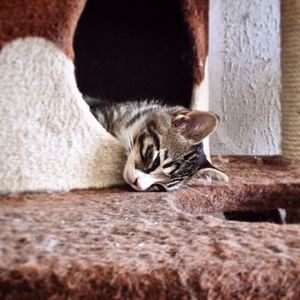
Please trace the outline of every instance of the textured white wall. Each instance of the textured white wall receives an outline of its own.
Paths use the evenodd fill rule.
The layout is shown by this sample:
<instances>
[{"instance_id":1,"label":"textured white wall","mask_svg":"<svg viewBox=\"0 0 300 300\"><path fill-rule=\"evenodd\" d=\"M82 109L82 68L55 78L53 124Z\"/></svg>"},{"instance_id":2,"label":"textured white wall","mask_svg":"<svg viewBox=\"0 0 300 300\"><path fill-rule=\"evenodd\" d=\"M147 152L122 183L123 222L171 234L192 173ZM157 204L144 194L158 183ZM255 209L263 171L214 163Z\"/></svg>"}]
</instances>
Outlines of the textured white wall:
<instances>
[{"instance_id":1,"label":"textured white wall","mask_svg":"<svg viewBox=\"0 0 300 300\"><path fill-rule=\"evenodd\" d=\"M280 102L279 98L280 90L280 36L279 32L280 22L280 0L210 0L210 48L209 61L210 109L218 114L221 118L222 123L211 139L211 145L212 153L219 154L280 154Z\"/></svg>"}]
</instances>

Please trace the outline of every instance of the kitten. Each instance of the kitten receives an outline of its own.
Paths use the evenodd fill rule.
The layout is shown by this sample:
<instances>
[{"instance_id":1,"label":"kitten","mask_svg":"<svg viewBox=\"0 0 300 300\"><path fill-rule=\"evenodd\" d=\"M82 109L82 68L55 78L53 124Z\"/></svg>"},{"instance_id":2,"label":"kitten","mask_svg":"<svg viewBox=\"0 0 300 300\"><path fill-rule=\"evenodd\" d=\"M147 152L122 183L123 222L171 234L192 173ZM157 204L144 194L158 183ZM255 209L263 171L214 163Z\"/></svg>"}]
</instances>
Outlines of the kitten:
<instances>
[{"instance_id":1,"label":"kitten","mask_svg":"<svg viewBox=\"0 0 300 300\"><path fill-rule=\"evenodd\" d=\"M92 113L105 129L119 140L123 145L127 153L128 157L123 174L125 181L134 189L138 191L143 191L155 188L166 191L174 190L185 184L197 174L199 175L216 177L220 179L226 180L227 176L212 165L204 154L202 140L213 132L214 132L219 122L219 118L212 113L208 112L192 111L180 106L169 106L163 105L156 101L151 101L116 103L111 104L92 98L86 98Z\"/></svg>"}]
</instances>

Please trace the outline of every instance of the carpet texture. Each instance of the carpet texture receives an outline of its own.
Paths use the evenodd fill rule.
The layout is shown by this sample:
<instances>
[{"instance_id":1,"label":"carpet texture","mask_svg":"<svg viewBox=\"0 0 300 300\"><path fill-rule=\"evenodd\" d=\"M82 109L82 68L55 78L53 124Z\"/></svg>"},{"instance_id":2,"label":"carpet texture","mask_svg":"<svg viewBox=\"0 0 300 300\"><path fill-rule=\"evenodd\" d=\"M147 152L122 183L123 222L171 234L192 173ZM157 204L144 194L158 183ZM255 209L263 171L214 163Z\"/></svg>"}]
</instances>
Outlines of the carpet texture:
<instances>
[{"instance_id":1,"label":"carpet texture","mask_svg":"<svg viewBox=\"0 0 300 300\"><path fill-rule=\"evenodd\" d=\"M270 197L261 203L261 208L274 205L273 200L278 203L276 190L286 186L290 198L281 197L281 203L299 207L300 167L284 165L275 160L222 158L222 166L227 172L232 170L232 184L193 187L201 192L193 194L193 205L183 205L189 201L181 196L184 192L166 193L137 193L124 189L74 191L69 193L53 194L5 196L0 198L0 299L227 299L300 299L300 226L225 221L209 215L196 213L202 210L217 211L222 207L232 207L232 199L226 197L226 190L236 187L239 181L241 185L235 199L249 200L239 204L246 209L253 195L247 192L251 186L259 192L262 188ZM202 192L208 193L224 188L223 197L211 201L211 206L202 208ZM178 210L174 202L175 197L182 207L188 207L192 214ZM249 180L245 183L245 172L249 173Z\"/></svg>"},{"instance_id":2,"label":"carpet texture","mask_svg":"<svg viewBox=\"0 0 300 300\"><path fill-rule=\"evenodd\" d=\"M122 146L96 122L77 87L74 71L73 37L78 20L85 4L85 0L12 0L1 1L0 17L0 129L0 166L0 194L30 191L66 191L74 188L105 187L123 182L121 166L125 164L125 155Z\"/></svg>"},{"instance_id":3,"label":"carpet texture","mask_svg":"<svg viewBox=\"0 0 300 300\"><path fill-rule=\"evenodd\" d=\"M42 38L28 37L15 40L4 47L0 53L0 72L1 76L0 85L0 166L0 192L5 193L31 191L66 191L74 188L105 187L123 182L122 167L125 162L125 155L124 150L120 143L103 129L90 112L88 107L77 88L75 79L73 62L59 49L51 42Z\"/></svg>"},{"instance_id":4,"label":"carpet texture","mask_svg":"<svg viewBox=\"0 0 300 300\"><path fill-rule=\"evenodd\" d=\"M187 212L194 213L227 211L242 210L258 210L282 207L292 208L299 207L300 199L300 164L289 164L283 161L280 156L262 157L232 156L227 157L214 157L213 161L215 165L225 172L229 177L229 184L215 182L213 185L206 186L195 184L193 189L178 191L174 197L170 195L176 207Z\"/></svg>"}]
</instances>

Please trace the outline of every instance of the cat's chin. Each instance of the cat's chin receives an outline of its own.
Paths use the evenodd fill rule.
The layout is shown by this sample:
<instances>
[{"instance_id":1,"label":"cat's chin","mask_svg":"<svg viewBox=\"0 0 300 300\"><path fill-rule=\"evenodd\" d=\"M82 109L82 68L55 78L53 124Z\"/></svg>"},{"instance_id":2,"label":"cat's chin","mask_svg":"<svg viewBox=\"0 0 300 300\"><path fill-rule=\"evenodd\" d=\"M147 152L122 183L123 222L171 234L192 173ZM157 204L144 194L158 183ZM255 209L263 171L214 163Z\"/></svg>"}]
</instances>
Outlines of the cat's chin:
<instances>
[{"instance_id":1,"label":"cat's chin","mask_svg":"<svg viewBox=\"0 0 300 300\"><path fill-rule=\"evenodd\" d=\"M132 186L130 187L136 191L141 192L166 192L168 191L163 185L159 184L154 184L149 187L150 188L144 189L140 189L137 187L131 184L128 185Z\"/></svg>"},{"instance_id":2,"label":"cat's chin","mask_svg":"<svg viewBox=\"0 0 300 300\"><path fill-rule=\"evenodd\" d=\"M159 184L155 184L151 185L147 191L156 192L166 192L168 191L163 185Z\"/></svg>"}]
</instances>

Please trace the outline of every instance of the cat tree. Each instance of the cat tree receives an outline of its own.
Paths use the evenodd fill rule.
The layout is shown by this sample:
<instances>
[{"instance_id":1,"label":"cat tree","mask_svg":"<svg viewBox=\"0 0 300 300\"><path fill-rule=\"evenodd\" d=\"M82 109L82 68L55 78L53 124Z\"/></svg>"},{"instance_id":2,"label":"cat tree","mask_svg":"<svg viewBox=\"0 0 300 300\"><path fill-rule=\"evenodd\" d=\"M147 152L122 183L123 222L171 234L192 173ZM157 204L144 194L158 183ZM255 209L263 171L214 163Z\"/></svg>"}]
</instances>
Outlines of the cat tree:
<instances>
[{"instance_id":1,"label":"cat tree","mask_svg":"<svg viewBox=\"0 0 300 300\"><path fill-rule=\"evenodd\" d=\"M300 85L298 75L300 71L300 53L295 49L299 49L300 43L300 39L298 34L300 23L299 19L300 15L300 4L296 1L282 1L281 7L282 25L281 27L282 31L282 53L281 57L282 65L282 142L283 157L290 161L300 162L300 95L299 97Z\"/></svg>"},{"instance_id":2,"label":"cat tree","mask_svg":"<svg viewBox=\"0 0 300 300\"><path fill-rule=\"evenodd\" d=\"M233 299L300 298L300 225L255 224L225 221L198 213L278 207L299 208L300 182L300 167L296 163L286 164L281 159L267 158L228 157L219 161L219 166L232 175L230 184L217 184L210 186L196 186L192 190L173 193L135 193L120 189L93 190L88 188L106 187L122 182L121 172L124 159L121 146L94 120L77 87L74 75L72 41L76 24L85 4L83 0L5 0L1 2L0 19L0 148L0 192L11 194L0 198L0 298L15 299L49 298L152 299ZM287 0L282 2L283 122L283 157L290 161L300 161L300 120L297 88L300 82L296 76L299 60L297 50L300 7L297 1ZM193 106L198 108L203 97L207 99L205 60L207 53L208 0L182 0L181 5L193 45L194 79ZM14 195L10 193L40 191L65 191L82 188L89 189L64 193Z\"/></svg>"}]
</instances>

